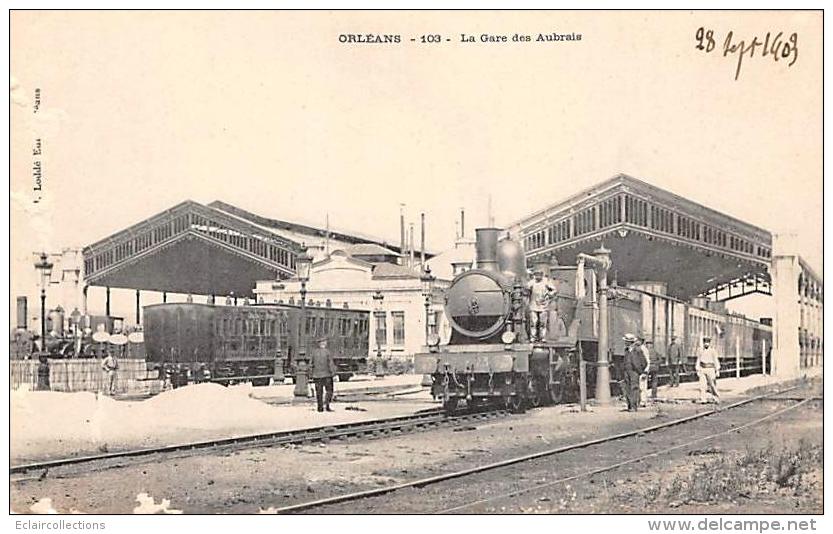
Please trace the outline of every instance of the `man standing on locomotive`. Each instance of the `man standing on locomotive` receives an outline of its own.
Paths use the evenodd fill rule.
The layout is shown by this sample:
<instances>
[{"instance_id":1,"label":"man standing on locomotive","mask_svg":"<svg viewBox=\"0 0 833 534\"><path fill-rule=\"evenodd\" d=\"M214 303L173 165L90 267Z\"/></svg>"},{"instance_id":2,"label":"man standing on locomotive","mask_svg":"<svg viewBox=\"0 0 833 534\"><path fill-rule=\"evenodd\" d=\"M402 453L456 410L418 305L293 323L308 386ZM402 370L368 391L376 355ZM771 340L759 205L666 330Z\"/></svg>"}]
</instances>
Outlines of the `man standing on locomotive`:
<instances>
[{"instance_id":1,"label":"man standing on locomotive","mask_svg":"<svg viewBox=\"0 0 833 534\"><path fill-rule=\"evenodd\" d=\"M312 351L311 359L312 371L312 377L314 382L315 388L318 412L328 411L334 411L329 407L334 394L333 378L337 370L335 362L331 352L327 347L327 337L322 337L317 340L319 346Z\"/></svg>"},{"instance_id":2,"label":"man standing on locomotive","mask_svg":"<svg viewBox=\"0 0 833 534\"><path fill-rule=\"evenodd\" d=\"M716 384L720 369L720 362L719 357L715 349L711 345L711 337L703 337L703 348L698 355L695 367L699 378L700 394L700 403L706 403L706 395L707 391L713 396L715 403L719 404L720 400Z\"/></svg>"},{"instance_id":3,"label":"man standing on locomotive","mask_svg":"<svg viewBox=\"0 0 833 534\"><path fill-rule=\"evenodd\" d=\"M632 412L637 411L640 401L640 377L645 371L648 364L641 349L637 344L638 339L632 334L626 334L623 338L625 345L625 353L623 363L623 385L624 393L627 403L627 411Z\"/></svg>"},{"instance_id":4,"label":"man standing on locomotive","mask_svg":"<svg viewBox=\"0 0 833 534\"><path fill-rule=\"evenodd\" d=\"M547 325L548 306L550 301L556 296L556 290L548 279L544 278L543 268L536 267L534 273L534 279L527 283L527 288L529 295L530 327L530 341L535 342L543 341L546 335Z\"/></svg>"}]
</instances>

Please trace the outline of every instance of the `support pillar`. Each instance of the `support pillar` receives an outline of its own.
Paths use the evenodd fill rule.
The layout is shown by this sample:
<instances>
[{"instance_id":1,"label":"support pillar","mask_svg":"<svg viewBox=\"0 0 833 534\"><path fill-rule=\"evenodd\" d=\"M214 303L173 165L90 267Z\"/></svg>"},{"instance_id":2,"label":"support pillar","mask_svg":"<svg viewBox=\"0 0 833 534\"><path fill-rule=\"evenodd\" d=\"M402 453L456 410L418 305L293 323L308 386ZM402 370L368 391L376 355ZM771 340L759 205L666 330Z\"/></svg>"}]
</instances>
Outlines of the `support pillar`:
<instances>
[{"instance_id":1,"label":"support pillar","mask_svg":"<svg viewBox=\"0 0 833 534\"><path fill-rule=\"evenodd\" d=\"M141 324L141 306L140 291L138 288L136 291L136 296L135 319L135 323L137 326Z\"/></svg>"},{"instance_id":2,"label":"support pillar","mask_svg":"<svg viewBox=\"0 0 833 534\"><path fill-rule=\"evenodd\" d=\"M162 295L162 302L165 303L167 302L167 292L163 292Z\"/></svg>"},{"instance_id":3,"label":"support pillar","mask_svg":"<svg viewBox=\"0 0 833 534\"><path fill-rule=\"evenodd\" d=\"M88 315L88 293L89 285L84 284L82 291L82 311L83 315Z\"/></svg>"},{"instance_id":4,"label":"support pillar","mask_svg":"<svg viewBox=\"0 0 833 534\"><path fill-rule=\"evenodd\" d=\"M798 284L801 269L797 255L785 253L779 245L783 246L785 237L781 236L775 236L775 254L773 254L770 274L775 305L775 312L773 318L773 342L771 358L771 375L788 378L798 376L800 372L800 351L799 340L800 318L800 298Z\"/></svg>"},{"instance_id":5,"label":"support pillar","mask_svg":"<svg viewBox=\"0 0 833 534\"><path fill-rule=\"evenodd\" d=\"M111 292L110 286L106 287L106 302L105 313L106 317L111 315L110 296L110 290Z\"/></svg>"}]
</instances>

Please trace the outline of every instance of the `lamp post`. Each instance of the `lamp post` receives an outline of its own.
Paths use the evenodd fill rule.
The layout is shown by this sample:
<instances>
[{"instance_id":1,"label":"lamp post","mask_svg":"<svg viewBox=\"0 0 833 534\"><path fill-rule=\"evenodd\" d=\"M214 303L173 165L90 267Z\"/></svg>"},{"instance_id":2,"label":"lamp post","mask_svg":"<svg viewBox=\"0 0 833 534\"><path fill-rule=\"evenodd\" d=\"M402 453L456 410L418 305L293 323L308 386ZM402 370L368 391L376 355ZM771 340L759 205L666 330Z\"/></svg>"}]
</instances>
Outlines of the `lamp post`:
<instances>
[{"instance_id":1,"label":"lamp post","mask_svg":"<svg viewBox=\"0 0 833 534\"><path fill-rule=\"evenodd\" d=\"M48 261L47 254L44 252L40 254L39 261L34 264L35 269L40 273L41 291L40 295L41 305L41 351L46 352L46 288L50 278L53 264Z\"/></svg>"},{"instance_id":2,"label":"lamp post","mask_svg":"<svg viewBox=\"0 0 833 534\"><path fill-rule=\"evenodd\" d=\"M300 316L298 337L299 343L295 366L295 384L294 395L297 397L309 397L309 391L307 377L307 362L305 330L306 326L306 284L309 280L312 257L304 251L296 257L296 265L297 277L300 283L301 312Z\"/></svg>"},{"instance_id":3,"label":"lamp post","mask_svg":"<svg viewBox=\"0 0 833 534\"><path fill-rule=\"evenodd\" d=\"M430 333L429 328L429 312L432 302L433 288L434 282L436 279L431 273L430 266L426 266L424 272L420 278L422 285L422 293L424 297L425 315L425 334L426 346L428 343L428 337Z\"/></svg>"},{"instance_id":4,"label":"lamp post","mask_svg":"<svg viewBox=\"0 0 833 534\"><path fill-rule=\"evenodd\" d=\"M377 290L372 297L375 303L376 313L376 331L377 353L375 375L378 377L385 377L385 371L383 365L381 344L383 343L380 335L381 329L379 328L381 320L384 320L382 304L384 299L384 296L380 290Z\"/></svg>"}]
</instances>

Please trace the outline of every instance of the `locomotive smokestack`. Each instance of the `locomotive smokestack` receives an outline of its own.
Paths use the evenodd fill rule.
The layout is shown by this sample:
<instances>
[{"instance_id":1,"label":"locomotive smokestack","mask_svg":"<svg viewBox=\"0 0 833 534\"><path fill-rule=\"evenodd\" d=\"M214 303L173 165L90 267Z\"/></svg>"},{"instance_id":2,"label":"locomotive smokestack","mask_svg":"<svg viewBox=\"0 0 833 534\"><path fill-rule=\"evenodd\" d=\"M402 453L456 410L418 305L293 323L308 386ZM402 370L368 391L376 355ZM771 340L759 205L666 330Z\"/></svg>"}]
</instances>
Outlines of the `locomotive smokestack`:
<instances>
[{"instance_id":1,"label":"locomotive smokestack","mask_svg":"<svg viewBox=\"0 0 833 534\"><path fill-rule=\"evenodd\" d=\"M494 271L498 271L497 254L497 247L498 239L501 229L495 228L478 228L476 231L476 254L477 268L487 270Z\"/></svg>"}]
</instances>

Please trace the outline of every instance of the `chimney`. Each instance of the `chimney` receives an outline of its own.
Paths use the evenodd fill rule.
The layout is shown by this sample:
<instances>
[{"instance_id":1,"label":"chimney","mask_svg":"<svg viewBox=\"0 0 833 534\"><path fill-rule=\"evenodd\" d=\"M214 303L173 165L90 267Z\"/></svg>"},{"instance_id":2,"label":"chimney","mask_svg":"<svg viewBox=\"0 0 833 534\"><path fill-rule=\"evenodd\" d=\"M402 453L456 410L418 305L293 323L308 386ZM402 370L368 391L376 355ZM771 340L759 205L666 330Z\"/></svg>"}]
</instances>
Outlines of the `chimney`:
<instances>
[{"instance_id":1,"label":"chimney","mask_svg":"<svg viewBox=\"0 0 833 534\"><path fill-rule=\"evenodd\" d=\"M400 244L400 254L403 258L402 262L403 266L405 262L404 256L406 248L405 233L404 207L405 205L400 203L400 235L401 239Z\"/></svg>"},{"instance_id":2,"label":"chimney","mask_svg":"<svg viewBox=\"0 0 833 534\"><path fill-rule=\"evenodd\" d=\"M421 240L420 257L421 265L424 270L425 262L425 233L426 229L425 224L425 214L424 211L421 215Z\"/></svg>"},{"instance_id":3,"label":"chimney","mask_svg":"<svg viewBox=\"0 0 833 534\"><path fill-rule=\"evenodd\" d=\"M410 260L409 267L413 268L415 263L414 242L414 224L410 222L410 231L409 248Z\"/></svg>"},{"instance_id":4,"label":"chimney","mask_svg":"<svg viewBox=\"0 0 833 534\"><path fill-rule=\"evenodd\" d=\"M465 213L464 208L461 207L460 226L460 237L464 239L465 237Z\"/></svg>"},{"instance_id":5,"label":"chimney","mask_svg":"<svg viewBox=\"0 0 833 534\"><path fill-rule=\"evenodd\" d=\"M499 235L501 230L497 228L478 228L476 231L476 256L477 268L487 270L498 271L497 260L497 246Z\"/></svg>"}]
</instances>

